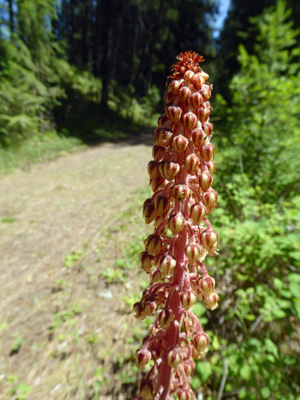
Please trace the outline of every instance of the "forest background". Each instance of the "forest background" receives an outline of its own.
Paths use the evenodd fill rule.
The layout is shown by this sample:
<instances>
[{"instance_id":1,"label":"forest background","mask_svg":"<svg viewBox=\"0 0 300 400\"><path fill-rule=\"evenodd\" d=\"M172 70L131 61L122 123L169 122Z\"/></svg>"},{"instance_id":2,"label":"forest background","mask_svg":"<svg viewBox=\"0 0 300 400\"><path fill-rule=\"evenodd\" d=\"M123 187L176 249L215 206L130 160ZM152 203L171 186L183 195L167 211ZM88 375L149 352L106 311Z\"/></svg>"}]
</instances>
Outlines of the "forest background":
<instances>
[{"instance_id":1,"label":"forest background","mask_svg":"<svg viewBox=\"0 0 300 400\"><path fill-rule=\"evenodd\" d=\"M209 263L221 292L220 308L212 315L199 304L196 312L212 335L212 348L205 360L197 363L193 388L209 394L207 398L300 400L299 373L300 347L300 244L299 240L300 208L299 181L300 155L300 3L296 0L279 1L269 0L232 0L224 25L219 33L213 28L220 4L213 0L84 0L0 0L0 169L2 175L30 163L56 157L63 152L74 151L84 144L88 146L138 135L141 130L155 125L157 117L163 108L164 83L177 54L186 50L197 51L205 57L204 70L209 73L213 89L212 104L217 171L214 186L219 192L220 206L213 214L213 225L221 237L220 255ZM31 388L13 385L12 396L26 399ZM105 383L100 370L96 395ZM134 385L127 375L123 384ZM129 357L124 363L132 363Z\"/></svg>"}]
</instances>

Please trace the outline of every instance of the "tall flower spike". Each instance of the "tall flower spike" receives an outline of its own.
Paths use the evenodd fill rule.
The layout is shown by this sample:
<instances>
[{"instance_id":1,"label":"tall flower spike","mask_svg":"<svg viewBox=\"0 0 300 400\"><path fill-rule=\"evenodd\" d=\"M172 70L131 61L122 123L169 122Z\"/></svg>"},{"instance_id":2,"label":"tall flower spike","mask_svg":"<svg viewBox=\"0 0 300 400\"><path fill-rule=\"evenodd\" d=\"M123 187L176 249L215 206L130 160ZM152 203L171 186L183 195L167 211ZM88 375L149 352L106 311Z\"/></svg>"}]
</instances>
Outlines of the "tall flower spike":
<instances>
[{"instance_id":1,"label":"tall flower spike","mask_svg":"<svg viewBox=\"0 0 300 400\"><path fill-rule=\"evenodd\" d=\"M138 399L169 400L173 398L180 399L196 399L189 385L195 365L193 358L199 360L208 349L209 341L192 309L198 299L209 309L215 309L219 298L214 289L215 281L208 274L203 262L206 256L216 254L218 247L218 235L212 228L207 217L217 205L217 193L212 187L215 166L213 161L214 147L210 142L213 127L209 120L211 87L207 81L209 76L200 68L199 63L205 60L201 56L193 52L184 52L177 57L178 62L172 66L173 74L165 96L166 103L165 112L158 120L158 127L155 132L155 144L153 148L153 160L147 165L153 196L145 201L143 211L146 223L154 222L155 232L145 240L145 251L141 255L142 269L151 276L151 282L149 288L143 292L142 300L134 305L135 316L140 319L153 315L155 319L141 348L137 353L138 368L143 368L152 360L151 366L145 378L140 381Z\"/></svg>"}]
</instances>

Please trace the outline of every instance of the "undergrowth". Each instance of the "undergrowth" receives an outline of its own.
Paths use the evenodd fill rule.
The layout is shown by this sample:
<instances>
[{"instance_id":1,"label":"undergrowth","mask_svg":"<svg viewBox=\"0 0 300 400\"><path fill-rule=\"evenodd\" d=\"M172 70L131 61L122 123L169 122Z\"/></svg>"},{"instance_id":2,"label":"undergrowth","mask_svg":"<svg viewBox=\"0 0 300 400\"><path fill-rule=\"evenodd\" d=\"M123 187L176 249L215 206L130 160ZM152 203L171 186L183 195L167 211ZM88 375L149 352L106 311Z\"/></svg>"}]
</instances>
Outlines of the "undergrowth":
<instances>
[{"instance_id":1,"label":"undergrowth","mask_svg":"<svg viewBox=\"0 0 300 400\"><path fill-rule=\"evenodd\" d=\"M56 132L52 131L45 134L33 137L25 141L19 147L12 147L5 149L0 147L0 176L11 172L17 168L26 168L35 163L52 160L58 157L85 147L83 143L79 139L72 137L67 137L59 135Z\"/></svg>"}]
</instances>

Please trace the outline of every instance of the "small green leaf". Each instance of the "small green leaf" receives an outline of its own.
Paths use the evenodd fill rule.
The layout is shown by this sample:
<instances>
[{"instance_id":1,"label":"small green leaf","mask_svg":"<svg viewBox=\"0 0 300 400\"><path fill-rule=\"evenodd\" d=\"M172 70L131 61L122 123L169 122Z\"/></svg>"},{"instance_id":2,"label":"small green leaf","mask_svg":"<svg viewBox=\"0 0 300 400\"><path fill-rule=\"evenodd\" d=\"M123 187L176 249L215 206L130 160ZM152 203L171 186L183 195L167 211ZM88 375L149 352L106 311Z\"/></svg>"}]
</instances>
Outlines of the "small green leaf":
<instances>
[{"instance_id":1,"label":"small green leaf","mask_svg":"<svg viewBox=\"0 0 300 400\"><path fill-rule=\"evenodd\" d=\"M251 314L248 314L245 318L249 321L254 321L256 319L255 315Z\"/></svg>"},{"instance_id":2,"label":"small green leaf","mask_svg":"<svg viewBox=\"0 0 300 400\"><path fill-rule=\"evenodd\" d=\"M199 377L198 376L194 376L192 380L192 384L191 385L193 390L194 390L198 389L201 385L201 381Z\"/></svg>"},{"instance_id":3,"label":"small green leaf","mask_svg":"<svg viewBox=\"0 0 300 400\"><path fill-rule=\"evenodd\" d=\"M193 311L198 318L200 318L205 312L206 308L200 303L196 303L194 307Z\"/></svg>"},{"instance_id":4,"label":"small green leaf","mask_svg":"<svg viewBox=\"0 0 300 400\"><path fill-rule=\"evenodd\" d=\"M300 298L300 284L297 282L291 282L289 286L289 289L293 296L294 296L298 298Z\"/></svg>"},{"instance_id":5,"label":"small green leaf","mask_svg":"<svg viewBox=\"0 0 300 400\"><path fill-rule=\"evenodd\" d=\"M269 398L271 393L270 389L267 387L263 387L261 391L261 394L263 398Z\"/></svg>"},{"instance_id":6,"label":"small green leaf","mask_svg":"<svg viewBox=\"0 0 300 400\"><path fill-rule=\"evenodd\" d=\"M286 317L286 313L281 309L276 309L274 310L273 310L272 314L275 318L279 319L284 318Z\"/></svg>"},{"instance_id":7,"label":"small green leaf","mask_svg":"<svg viewBox=\"0 0 300 400\"><path fill-rule=\"evenodd\" d=\"M5 217L7 218L2 218L1 221L3 223L12 223L17 221L17 219L12 217Z\"/></svg>"},{"instance_id":8,"label":"small green leaf","mask_svg":"<svg viewBox=\"0 0 300 400\"><path fill-rule=\"evenodd\" d=\"M212 373L212 370L210 365L208 362L200 361L202 362L198 362L196 366L196 370L200 378L201 382L206 382Z\"/></svg>"},{"instance_id":9,"label":"small green leaf","mask_svg":"<svg viewBox=\"0 0 300 400\"><path fill-rule=\"evenodd\" d=\"M266 338L265 341L265 348L267 352L271 353L277 358L279 358L279 355L278 348L273 341L272 341L268 338Z\"/></svg>"},{"instance_id":10,"label":"small green leaf","mask_svg":"<svg viewBox=\"0 0 300 400\"><path fill-rule=\"evenodd\" d=\"M288 275L287 278L289 281L290 282L300 282L300 274L292 273Z\"/></svg>"},{"instance_id":11,"label":"small green leaf","mask_svg":"<svg viewBox=\"0 0 300 400\"><path fill-rule=\"evenodd\" d=\"M213 337L212 346L214 350L219 350L220 346L220 344L217 336L216 335Z\"/></svg>"},{"instance_id":12,"label":"small green leaf","mask_svg":"<svg viewBox=\"0 0 300 400\"><path fill-rule=\"evenodd\" d=\"M300 302L298 299L296 302L295 300L294 306L296 313L298 319L300 320Z\"/></svg>"},{"instance_id":13,"label":"small green leaf","mask_svg":"<svg viewBox=\"0 0 300 400\"><path fill-rule=\"evenodd\" d=\"M250 365L245 364L241 367L240 372L240 374L243 379L248 380L250 379L251 375L251 370L249 366Z\"/></svg>"},{"instance_id":14,"label":"small green leaf","mask_svg":"<svg viewBox=\"0 0 300 400\"><path fill-rule=\"evenodd\" d=\"M273 280L274 285L277 289L281 289L285 286L284 285L281 279L277 278L274 278L274 282Z\"/></svg>"},{"instance_id":15,"label":"small green leaf","mask_svg":"<svg viewBox=\"0 0 300 400\"><path fill-rule=\"evenodd\" d=\"M300 251L292 251L294 252L289 252L289 256L295 259L296 260L300 260Z\"/></svg>"}]
</instances>

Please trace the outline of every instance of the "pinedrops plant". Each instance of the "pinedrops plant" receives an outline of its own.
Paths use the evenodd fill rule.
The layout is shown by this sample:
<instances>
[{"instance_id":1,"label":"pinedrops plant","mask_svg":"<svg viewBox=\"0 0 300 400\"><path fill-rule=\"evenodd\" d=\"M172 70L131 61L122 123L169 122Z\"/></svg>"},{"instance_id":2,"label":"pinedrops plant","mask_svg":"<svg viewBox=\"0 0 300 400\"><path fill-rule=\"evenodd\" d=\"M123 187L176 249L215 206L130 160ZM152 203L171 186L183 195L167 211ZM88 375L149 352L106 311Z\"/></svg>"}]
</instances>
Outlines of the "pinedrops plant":
<instances>
[{"instance_id":1,"label":"pinedrops plant","mask_svg":"<svg viewBox=\"0 0 300 400\"><path fill-rule=\"evenodd\" d=\"M133 305L136 318L143 319L152 315L156 318L136 355L138 368L147 368L146 376L140 380L138 399L149 399L162 400L176 398L180 400L189 400L195 398L189 384L195 365L194 359L199 360L208 349L209 339L192 310L198 299L209 309L215 309L219 298L214 289L215 281L208 273L203 263L206 256L215 254L218 248L218 235L212 228L207 217L217 205L217 193L212 187L213 175L215 171L214 156L214 146L210 142L213 126L209 123L211 87L207 81L209 76L201 69L199 63L205 60L201 56L193 52L184 52L177 57L178 62L172 66L173 74L165 96L164 114L158 118L158 127L155 132L155 144L153 148L153 160L148 163L148 170L153 196L144 202L143 213L147 224L154 223L154 233L148 236L145 242L145 250L140 257L142 267L151 278L150 286L143 293L141 300Z\"/></svg>"}]
</instances>

